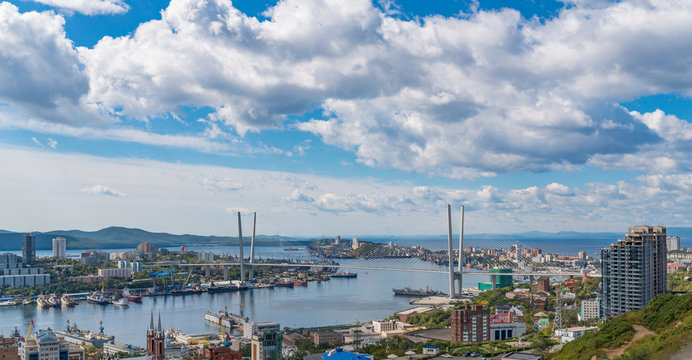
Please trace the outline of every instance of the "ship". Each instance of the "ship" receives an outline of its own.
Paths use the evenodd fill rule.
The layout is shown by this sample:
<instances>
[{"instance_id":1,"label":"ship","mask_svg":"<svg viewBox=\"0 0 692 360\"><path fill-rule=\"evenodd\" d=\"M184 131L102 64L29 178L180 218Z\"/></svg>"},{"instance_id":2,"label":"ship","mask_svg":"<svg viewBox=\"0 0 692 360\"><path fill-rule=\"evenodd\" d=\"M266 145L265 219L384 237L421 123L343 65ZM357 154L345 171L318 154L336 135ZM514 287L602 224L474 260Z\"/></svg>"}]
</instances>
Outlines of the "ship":
<instances>
[{"instance_id":1,"label":"ship","mask_svg":"<svg viewBox=\"0 0 692 360\"><path fill-rule=\"evenodd\" d=\"M77 304L76 303L71 296L67 294L63 294L60 300L61 302L62 307L73 307Z\"/></svg>"},{"instance_id":2,"label":"ship","mask_svg":"<svg viewBox=\"0 0 692 360\"><path fill-rule=\"evenodd\" d=\"M222 310L216 313L206 310L204 320L215 325L230 329L231 329L236 325L240 327L244 326L245 322L249 321L249 318L243 316L238 314L230 313Z\"/></svg>"},{"instance_id":3,"label":"ship","mask_svg":"<svg viewBox=\"0 0 692 360\"><path fill-rule=\"evenodd\" d=\"M91 295L87 296L87 299L88 303L101 305L105 305L109 304L109 300L103 293L96 291L91 294Z\"/></svg>"},{"instance_id":4,"label":"ship","mask_svg":"<svg viewBox=\"0 0 692 360\"><path fill-rule=\"evenodd\" d=\"M401 289L393 289L394 295L405 296L423 297L434 296L446 296L447 294L436 290L432 290L427 287L424 289L413 289L408 287Z\"/></svg>"},{"instance_id":5,"label":"ship","mask_svg":"<svg viewBox=\"0 0 692 360\"><path fill-rule=\"evenodd\" d=\"M140 303L142 302L142 296L132 294L128 288L125 288L122 294L124 298L131 302Z\"/></svg>"},{"instance_id":6,"label":"ship","mask_svg":"<svg viewBox=\"0 0 692 360\"><path fill-rule=\"evenodd\" d=\"M55 330L55 333L63 337L67 342L81 346L93 346L97 348L102 348L104 343L109 343L114 341L115 337L111 335L106 335L102 333L97 333L92 331L79 329L76 324L70 327L68 322L68 327L64 330Z\"/></svg>"},{"instance_id":7,"label":"ship","mask_svg":"<svg viewBox=\"0 0 692 360\"><path fill-rule=\"evenodd\" d=\"M8 300L4 300L0 301L0 306L13 306L18 305L18 302L13 299L6 299Z\"/></svg>"},{"instance_id":8,"label":"ship","mask_svg":"<svg viewBox=\"0 0 692 360\"><path fill-rule=\"evenodd\" d=\"M331 275L332 278L355 278L357 277L357 273L347 272L338 272L336 273Z\"/></svg>"},{"instance_id":9,"label":"ship","mask_svg":"<svg viewBox=\"0 0 692 360\"><path fill-rule=\"evenodd\" d=\"M128 299L123 297L123 298L118 299L113 301L113 305L125 307L129 307L129 303Z\"/></svg>"},{"instance_id":10,"label":"ship","mask_svg":"<svg viewBox=\"0 0 692 360\"><path fill-rule=\"evenodd\" d=\"M53 306L50 301L49 298L44 295L42 295L37 298L37 306L40 308L49 308Z\"/></svg>"}]
</instances>

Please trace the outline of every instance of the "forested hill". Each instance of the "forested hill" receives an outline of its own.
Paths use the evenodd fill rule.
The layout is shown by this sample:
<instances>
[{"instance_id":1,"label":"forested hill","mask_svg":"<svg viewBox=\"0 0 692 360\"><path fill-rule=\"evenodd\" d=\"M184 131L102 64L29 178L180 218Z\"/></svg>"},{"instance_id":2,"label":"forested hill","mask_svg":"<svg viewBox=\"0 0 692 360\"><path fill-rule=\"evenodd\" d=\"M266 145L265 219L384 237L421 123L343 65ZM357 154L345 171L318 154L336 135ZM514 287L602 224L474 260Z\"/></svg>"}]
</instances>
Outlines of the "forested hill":
<instances>
[{"instance_id":1,"label":"forested hill","mask_svg":"<svg viewBox=\"0 0 692 360\"><path fill-rule=\"evenodd\" d=\"M614 318L602 325L599 331L586 334L582 337L564 345L560 351L547 358L555 360L588 360L593 358L600 359L622 355L621 359L667 359L684 347L692 342L692 294L682 295L663 294L656 296L642 311L634 311Z\"/></svg>"},{"instance_id":2,"label":"forested hill","mask_svg":"<svg viewBox=\"0 0 692 360\"><path fill-rule=\"evenodd\" d=\"M100 249L115 248L134 248L138 244L144 241L150 242L156 247L207 245L237 245L238 237L192 235L188 234L180 235L149 232L141 229L120 227L110 227L91 232L76 230L60 230L45 232L35 232L38 249L52 249L52 237L61 236L67 239L67 248L73 249L96 248ZM256 246L303 246L310 242L299 239L279 236L258 235L256 239ZM0 251L21 250L21 237L23 233L11 232L0 230ZM247 240L249 245L249 236L245 235Z\"/></svg>"}]
</instances>

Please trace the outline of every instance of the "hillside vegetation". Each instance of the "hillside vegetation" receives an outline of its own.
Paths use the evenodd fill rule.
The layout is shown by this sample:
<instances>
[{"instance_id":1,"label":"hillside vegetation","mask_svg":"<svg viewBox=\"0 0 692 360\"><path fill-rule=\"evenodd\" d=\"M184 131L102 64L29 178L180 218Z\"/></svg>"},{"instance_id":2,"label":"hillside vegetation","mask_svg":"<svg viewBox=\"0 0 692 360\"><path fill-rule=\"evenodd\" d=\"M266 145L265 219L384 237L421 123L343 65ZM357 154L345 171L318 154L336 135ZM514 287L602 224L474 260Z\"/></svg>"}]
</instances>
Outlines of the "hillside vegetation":
<instances>
[{"instance_id":1,"label":"hillside vegetation","mask_svg":"<svg viewBox=\"0 0 692 360\"><path fill-rule=\"evenodd\" d=\"M647 307L640 311L632 312L613 318L601 326L600 330L594 333L589 333L578 339L564 345L561 350L548 357L555 360L580 359L586 360L594 358L599 359L608 358L605 349L614 349L628 343L633 338L635 331L633 325L639 325L656 333L645 336L629 345L621 358L626 359L666 359L692 341L692 295L675 295L665 294L656 296Z\"/></svg>"}]
</instances>

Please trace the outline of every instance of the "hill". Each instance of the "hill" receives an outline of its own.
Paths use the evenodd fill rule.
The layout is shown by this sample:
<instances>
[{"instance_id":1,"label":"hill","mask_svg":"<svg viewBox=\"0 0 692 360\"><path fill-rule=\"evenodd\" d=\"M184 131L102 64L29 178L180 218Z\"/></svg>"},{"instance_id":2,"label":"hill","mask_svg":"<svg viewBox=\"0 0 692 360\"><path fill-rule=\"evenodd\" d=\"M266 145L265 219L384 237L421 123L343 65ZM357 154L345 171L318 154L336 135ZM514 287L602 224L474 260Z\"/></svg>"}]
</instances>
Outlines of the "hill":
<instances>
[{"instance_id":1,"label":"hill","mask_svg":"<svg viewBox=\"0 0 692 360\"><path fill-rule=\"evenodd\" d=\"M52 248L52 239L58 235L66 238L68 248L73 249L96 248L100 249L117 248L134 248L138 244L144 241L150 242L157 247L208 245L237 245L238 237L192 235L188 234L178 235L166 233L155 233L136 228L114 227L110 227L91 232L77 230L58 230L46 232L36 232L37 249L43 250ZM308 243L299 239L279 236L258 235L256 239L256 246L302 246ZM0 251L21 250L21 237L23 233L0 231ZM249 237L245 238L249 241Z\"/></svg>"},{"instance_id":2,"label":"hill","mask_svg":"<svg viewBox=\"0 0 692 360\"><path fill-rule=\"evenodd\" d=\"M692 341L692 294L682 295L663 294L657 296L642 310L628 313L614 318L602 325L599 331L586 334L582 337L566 344L557 352L547 358L555 360L582 360L607 358L622 354L621 359L667 359Z\"/></svg>"}]
</instances>

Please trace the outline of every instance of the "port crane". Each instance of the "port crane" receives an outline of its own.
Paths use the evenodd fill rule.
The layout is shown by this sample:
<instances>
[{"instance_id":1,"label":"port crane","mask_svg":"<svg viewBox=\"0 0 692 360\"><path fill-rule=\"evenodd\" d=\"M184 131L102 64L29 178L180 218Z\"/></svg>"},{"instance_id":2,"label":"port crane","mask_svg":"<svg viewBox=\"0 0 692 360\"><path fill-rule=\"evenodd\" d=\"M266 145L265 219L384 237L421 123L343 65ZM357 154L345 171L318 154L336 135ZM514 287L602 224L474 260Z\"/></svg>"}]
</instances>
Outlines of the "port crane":
<instances>
[{"instance_id":1,"label":"port crane","mask_svg":"<svg viewBox=\"0 0 692 360\"><path fill-rule=\"evenodd\" d=\"M104 334L104 330L103 323L102 321L98 319L94 313L92 313L92 315L97 322L99 326L99 334Z\"/></svg>"}]
</instances>

